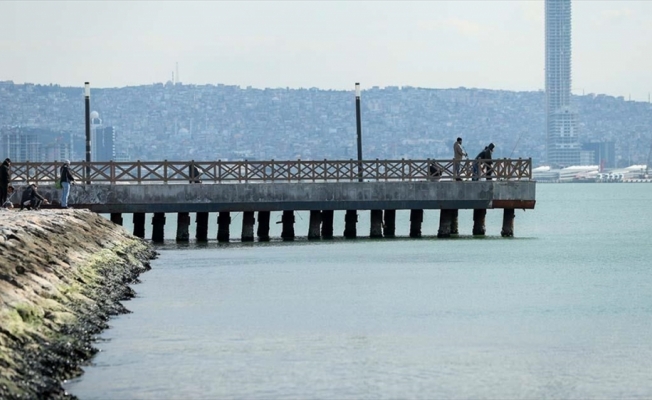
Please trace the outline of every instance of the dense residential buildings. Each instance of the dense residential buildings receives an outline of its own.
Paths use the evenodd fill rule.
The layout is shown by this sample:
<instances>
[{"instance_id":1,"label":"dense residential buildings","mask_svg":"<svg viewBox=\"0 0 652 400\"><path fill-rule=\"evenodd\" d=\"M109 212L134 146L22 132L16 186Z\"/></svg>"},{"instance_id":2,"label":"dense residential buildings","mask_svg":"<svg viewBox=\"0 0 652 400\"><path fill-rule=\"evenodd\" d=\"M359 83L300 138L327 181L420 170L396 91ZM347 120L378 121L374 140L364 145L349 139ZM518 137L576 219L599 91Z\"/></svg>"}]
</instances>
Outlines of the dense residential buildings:
<instances>
[{"instance_id":1,"label":"dense residential buildings","mask_svg":"<svg viewBox=\"0 0 652 400\"><path fill-rule=\"evenodd\" d=\"M96 126L113 127L112 138L116 161L147 160L185 160L352 159L357 158L355 103L355 91L275 88L262 89L222 85L175 85L171 83L92 90L91 109L97 112ZM461 135L468 155L473 158L490 142L496 143L494 157L533 158L535 165L546 164L545 91L520 92L466 88L444 89L405 87L374 87L363 90L361 96L363 155L366 159L451 158L454 139ZM85 160L84 88L52 85L17 84L0 81L0 158L9 156L17 161ZM582 132L582 143L613 142L615 156L609 156L608 161L618 167L645 163L652 138L652 108L648 102L636 102L605 95L588 94L571 98L578 109L578 125ZM24 152L32 148L31 153L14 153L18 137L24 137ZM584 158L595 157L595 150L583 149Z\"/></svg>"},{"instance_id":2,"label":"dense residential buildings","mask_svg":"<svg viewBox=\"0 0 652 400\"><path fill-rule=\"evenodd\" d=\"M580 145L578 131L578 114L571 104L571 88L572 76L571 65L572 57L571 34L571 0L545 0L545 82L546 104L546 147L548 163L555 166L563 166L576 165L580 163Z\"/></svg>"}]
</instances>

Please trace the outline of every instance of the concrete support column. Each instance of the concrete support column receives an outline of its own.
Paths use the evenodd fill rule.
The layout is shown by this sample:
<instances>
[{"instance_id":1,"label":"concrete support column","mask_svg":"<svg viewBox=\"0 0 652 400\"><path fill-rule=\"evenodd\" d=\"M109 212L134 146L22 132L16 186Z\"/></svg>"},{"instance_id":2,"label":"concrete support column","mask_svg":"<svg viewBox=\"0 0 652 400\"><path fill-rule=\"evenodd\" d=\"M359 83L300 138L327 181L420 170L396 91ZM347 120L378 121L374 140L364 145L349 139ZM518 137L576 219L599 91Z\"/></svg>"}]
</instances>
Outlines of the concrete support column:
<instances>
[{"instance_id":1,"label":"concrete support column","mask_svg":"<svg viewBox=\"0 0 652 400\"><path fill-rule=\"evenodd\" d=\"M133 223L134 227L133 231L133 235L140 238L145 238L145 213L134 213L133 216Z\"/></svg>"},{"instance_id":2,"label":"concrete support column","mask_svg":"<svg viewBox=\"0 0 652 400\"><path fill-rule=\"evenodd\" d=\"M217 221L218 223L218 231L217 238L218 242L229 242L230 238L230 225L231 221L230 212L219 212Z\"/></svg>"},{"instance_id":3,"label":"concrete support column","mask_svg":"<svg viewBox=\"0 0 652 400\"><path fill-rule=\"evenodd\" d=\"M485 218L487 210L485 209L473 209L473 219L474 223L473 228L473 232L472 232L474 236L485 236Z\"/></svg>"},{"instance_id":4,"label":"concrete support column","mask_svg":"<svg viewBox=\"0 0 652 400\"><path fill-rule=\"evenodd\" d=\"M453 210L449 210L451 211L451 235L459 235L458 224L458 216L459 212L458 208Z\"/></svg>"},{"instance_id":5,"label":"concrete support column","mask_svg":"<svg viewBox=\"0 0 652 400\"><path fill-rule=\"evenodd\" d=\"M199 242L208 242L208 230L209 212L196 212L196 240Z\"/></svg>"},{"instance_id":6,"label":"concrete support column","mask_svg":"<svg viewBox=\"0 0 652 400\"><path fill-rule=\"evenodd\" d=\"M410 216L410 238L420 238L422 235L421 229L423 218L423 209L412 209Z\"/></svg>"},{"instance_id":7,"label":"concrete support column","mask_svg":"<svg viewBox=\"0 0 652 400\"><path fill-rule=\"evenodd\" d=\"M294 227L295 218L294 215L294 211L290 210L284 210L282 216L282 232L281 236L283 240L294 240L295 236Z\"/></svg>"},{"instance_id":8,"label":"concrete support column","mask_svg":"<svg viewBox=\"0 0 652 400\"><path fill-rule=\"evenodd\" d=\"M390 237L395 237L395 224L396 210L385 210L384 213L383 232L383 236L387 238Z\"/></svg>"},{"instance_id":9,"label":"concrete support column","mask_svg":"<svg viewBox=\"0 0 652 400\"><path fill-rule=\"evenodd\" d=\"M382 238L383 236L382 226L383 214L383 210L370 210L370 238Z\"/></svg>"},{"instance_id":10,"label":"concrete support column","mask_svg":"<svg viewBox=\"0 0 652 400\"><path fill-rule=\"evenodd\" d=\"M243 217L241 239L242 242L250 242L254 241L254 231L255 217L253 211L247 211L243 213Z\"/></svg>"},{"instance_id":11,"label":"concrete support column","mask_svg":"<svg viewBox=\"0 0 652 400\"><path fill-rule=\"evenodd\" d=\"M322 236L320 234L321 222L321 218L322 218L320 210L310 210L310 216L308 236L308 240L318 239Z\"/></svg>"},{"instance_id":12,"label":"concrete support column","mask_svg":"<svg viewBox=\"0 0 652 400\"><path fill-rule=\"evenodd\" d=\"M257 235L259 241L265 242L270 240L269 232L270 228L270 211L258 211L258 222Z\"/></svg>"},{"instance_id":13,"label":"concrete support column","mask_svg":"<svg viewBox=\"0 0 652 400\"><path fill-rule=\"evenodd\" d=\"M454 213L452 212L455 210L445 209L441 209L440 212L440 224L437 236L439 238L449 238L451 235L452 222Z\"/></svg>"},{"instance_id":14,"label":"concrete support column","mask_svg":"<svg viewBox=\"0 0 652 400\"><path fill-rule=\"evenodd\" d=\"M177 223L176 242L189 242L189 233L190 217L188 212L179 212L177 215Z\"/></svg>"},{"instance_id":15,"label":"concrete support column","mask_svg":"<svg viewBox=\"0 0 652 400\"><path fill-rule=\"evenodd\" d=\"M357 234L357 230L356 226L358 218L357 214L357 210L347 210L345 216L345 228L343 234L345 238L356 238Z\"/></svg>"},{"instance_id":16,"label":"concrete support column","mask_svg":"<svg viewBox=\"0 0 652 400\"><path fill-rule=\"evenodd\" d=\"M110 220L114 223L122 226L123 222L122 214L120 213L111 213L110 218Z\"/></svg>"},{"instance_id":17,"label":"concrete support column","mask_svg":"<svg viewBox=\"0 0 652 400\"><path fill-rule=\"evenodd\" d=\"M155 242L160 243L164 242L164 230L166 218L164 213L154 213L152 221L153 228L152 235L152 241Z\"/></svg>"},{"instance_id":18,"label":"concrete support column","mask_svg":"<svg viewBox=\"0 0 652 400\"><path fill-rule=\"evenodd\" d=\"M322 210L322 219L321 234L322 238L327 239L333 239L333 230L334 210Z\"/></svg>"},{"instance_id":19,"label":"concrete support column","mask_svg":"<svg viewBox=\"0 0 652 400\"><path fill-rule=\"evenodd\" d=\"M505 208L503 216L503 224L501 232L501 237L514 237L514 226L515 210L512 208Z\"/></svg>"}]
</instances>

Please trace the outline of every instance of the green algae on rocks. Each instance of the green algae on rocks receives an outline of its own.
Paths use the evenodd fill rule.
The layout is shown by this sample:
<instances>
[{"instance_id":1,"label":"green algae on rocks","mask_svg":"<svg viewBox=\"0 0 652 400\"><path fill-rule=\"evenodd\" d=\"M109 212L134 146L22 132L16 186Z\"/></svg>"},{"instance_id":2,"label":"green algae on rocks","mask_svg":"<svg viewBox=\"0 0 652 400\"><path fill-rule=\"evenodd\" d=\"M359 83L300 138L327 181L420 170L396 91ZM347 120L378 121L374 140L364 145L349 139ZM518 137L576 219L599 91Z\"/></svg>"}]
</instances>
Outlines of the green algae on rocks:
<instances>
[{"instance_id":1,"label":"green algae on rocks","mask_svg":"<svg viewBox=\"0 0 652 400\"><path fill-rule=\"evenodd\" d=\"M61 385L62 381L81 374L80 366L91 358L96 351L92 344L94 336L108 327L107 322L112 315L129 312L120 302L134 297L134 291L129 285L138 282L138 276L149 269L149 260L155 257L155 252L147 242L132 235L121 227L92 212L80 210L6 211L0 211L0 399L39 398L70 398Z\"/></svg>"}]
</instances>

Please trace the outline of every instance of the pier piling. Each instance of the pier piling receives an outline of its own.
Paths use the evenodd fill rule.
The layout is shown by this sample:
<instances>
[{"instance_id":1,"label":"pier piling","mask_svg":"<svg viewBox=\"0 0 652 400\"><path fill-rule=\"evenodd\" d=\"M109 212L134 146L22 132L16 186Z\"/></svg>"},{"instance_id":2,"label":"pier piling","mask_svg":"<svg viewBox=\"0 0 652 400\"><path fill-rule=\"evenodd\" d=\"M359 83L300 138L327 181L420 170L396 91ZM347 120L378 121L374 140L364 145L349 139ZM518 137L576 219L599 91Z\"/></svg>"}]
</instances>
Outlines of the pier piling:
<instances>
[{"instance_id":1,"label":"pier piling","mask_svg":"<svg viewBox=\"0 0 652 400\"><path fill-rule=\"evenodd\" d=\"M310 216L308 236L308 240L320 239L321 217L321 210L310 210Z\"/></svg>"},{"instance_id":2,"label":"pier piling","mask_svg":"<svg viewBox=\"0 0 652 400\"><path fill-rule=\"evenodd\" d=\"M283 240L287 240L289 241L294 240L295 236L294 227L295 218L294 215L294 211L288 210L284 210L282 216L282 232L281 236Z\"/></svg>"},{"instance_id":3,"label":"pier piling","mask_svg":"<svg viewBox=\"0 0 652 400\"><path fill-rule=\"evenodd\" d=\"M258 240L265 242L270 240L269 232L270 228L270 211L258 211L258 223L257 232Z\"/></svg>"},{"instance_id":4,"label":"pier piling","mask_svg":"<svg viewBox=\"0 0 652 400\"><path fill-rule=\"evenodd\" d=\"M176 242L189 242L189 233L190 217L188 212L179 212L177 215L177 223Z\"/></svg>"},{"instance_id":5,"label":"pier piling","mask_svg":"<svg viewBox=\"0 0 652 400\"><path fill-rule=\"evenodd\" d=\"M357 227L356 227L358 219L357 210L347 210L345 216L345 227L344 231L343 236L348 239L357 238Z\"/></svg>"},{"instance_id":6,"label":"pier piling","mask_svg":"<svg viewBox=\"0 0 652 400\"><path fill-rule=\"evenodd\" d=\"M224 212L219 212L217 221L218 223L218 229L217 238L218 242L229 242L230 238L230 225L231 221L230 212L226 211L222 211Z\"/></svg>"},{"instance_id":7,"label":"pier piling","mask_svg":"<svg viewBox=\"0 0 652 400\"><path fill-rule=\"evenodd\" d=\"M110 216L110 220L114 223L118 225L123 225L123 220L122 213L111 213Z\"/></svg>"},{"instance_id":8,"label":"pier piling","mask_svg":"<svg viewBox=\"0 0 652 400\"><path fill-rule=\"evenodd\" d=\"M423 220L423 209L412 209L410 212L410 238L420 238L422 235L421 228Z\"/></svg>"},{"instance_id":9,"label":"pier piling","mask_svg":"<svg viewBox=\"0 0 652 400\"><path fill-rule=\"evenodd\" d=\"M333 232L334 210L322 210L322 219L321 234L322 238L327 239L333 239Z\"/></svg>"},{"instance_id":10,"label":"pier piling","mask_svg":"<svg viewBox=\"0 0 652 400\"><path fill-rule=\"evenodd\" d=\"M473 232L472 232L474 236L485 236L485 218L487 210L485 209L473 209L473 219L474 223L473 228Z\"/></svg>"},{"instance_id":11,"label":"pier piling","mask_svg":"<svg viewBox=\"0 0 652 400\"><path fill-rule=\"evenodd\" d=\"M250 242L254 241L254 231L255 217L253 211L244 211L243 214L242 228L241 239L242 242Z\"/></svg>"},{"instance_id":12,"label":"pier piling","mask_svg":"<svg viewBox=\"0 0 652 400\"><path fill-rule=\"evenodd\" d=\"M166 218L164 213L154 213L152 221L153 230L152 233L152 241L155 242L160 243L164 242L164 230Z\"/></svg>"},{"instance_id":13,"label":"pier piling","mask_svg":"<svg viewBox=\"0 0 652 400\"><path fill-rule=\"evenodd\" d=\"M208 242L208 230L209 212L196 212L196 240L199 242Z\"/></svg>"},{"instance_id":14,"label":"pier piling","mask_svg":"<svg viewBox=\"0 0 652 400\"><path fill-rule=\"evenodd\" d=\"M383 214L383 210L370 210L370 238L382 238L383 236L382 226Z\"/></svg>"},{"instance_id":15,"label":"pier piling","mask_svg":"<svg viewBox=\"0 0 652 400\"><path fill-rule=\"evenodd\" d=\"M385 210L384 213L383 232L383 236L387 238L391 237L395 237L395 224L396 210Z\"/></svg>"},{"instance_id":16,"label":"pier piling","mask_svg":"<svg viewBox=\"0 0 652 400\"><path fill-rule=\"evenodd\" d=\"M459 235L458 224L458 220L459 210L457 209L453 209L455 210L451 210L451 235Z\"/></svg>"},{"instance_id":17,"label":"pier piling","mask_svg":"<svg viewBox=\"0 0 652 400\"><path fill-rule=\"evenodd\" d=\"M513 237L514 233L514 226L515 210L512 208L505 208L503 215L503 224L501 232L501 237Z\"/></svg>"},{"instance_id":18,"label":"pier piling","mask_svg":"<svg viewBox=\"0 0 652 400\"><path fill-rule=\"evenodd\" d=\"M145 238L145 213L134 213L133 216L133 224L134 226L133 231L133 235L140 238Z\"/></svg>"},{"instance_id":19,"label":"pier piling","mask_svg":"<svg viewBox=\"0 0 652 400\"><path fill-rule=\"evenodd\" d=\"M440 222L437 237L440 238L450 238L451 234L452 222L454 213L452 212L455 210L445 209L440 210Z\"/></svg>"}]
</instances>

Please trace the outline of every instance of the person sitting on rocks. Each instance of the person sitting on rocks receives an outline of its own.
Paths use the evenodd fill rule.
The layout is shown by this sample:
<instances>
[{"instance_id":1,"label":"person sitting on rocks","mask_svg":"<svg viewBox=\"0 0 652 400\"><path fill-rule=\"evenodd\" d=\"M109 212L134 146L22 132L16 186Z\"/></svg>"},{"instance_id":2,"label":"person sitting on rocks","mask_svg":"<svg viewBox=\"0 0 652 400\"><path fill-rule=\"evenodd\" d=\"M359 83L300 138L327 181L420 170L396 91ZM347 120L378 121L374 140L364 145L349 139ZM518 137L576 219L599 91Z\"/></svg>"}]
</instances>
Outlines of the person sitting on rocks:
<instances>
[{"instance_id":1,"label":"person sitting on rocks","mask_svg":"<svg viewBox=\"0 0 652 400\"><path fill-rule=\"evenodd\" d=\"M45 204L49 204L49 201L45 198L38 192L36 184L30 184L25 190L22 195L21 202L21 212L25 207L29 210L39 210L42 203Z\"/></svg>"}]
</instances>

